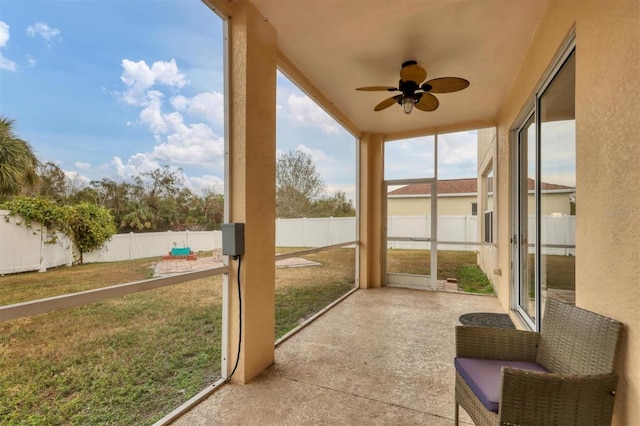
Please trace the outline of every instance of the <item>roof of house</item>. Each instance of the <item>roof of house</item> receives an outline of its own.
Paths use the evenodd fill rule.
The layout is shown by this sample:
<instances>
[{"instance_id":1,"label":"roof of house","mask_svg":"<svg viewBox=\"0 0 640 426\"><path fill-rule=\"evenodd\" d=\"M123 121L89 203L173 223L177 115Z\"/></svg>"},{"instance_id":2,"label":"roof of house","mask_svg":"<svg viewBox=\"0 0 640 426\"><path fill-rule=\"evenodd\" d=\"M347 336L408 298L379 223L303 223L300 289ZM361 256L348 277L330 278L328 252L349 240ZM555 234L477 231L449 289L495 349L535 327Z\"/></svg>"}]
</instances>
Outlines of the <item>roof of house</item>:
<instances>
[{"instance_id":1,"label":"roof of house","mask_svg":"<svg viewBox=\"0 0 640 426\"><path fill-rule=\"evenodd\" d=\"M438 194L472 194L477 193L477 188L478 178L464 178L458 179L439 180L437 186ZM423 195L431 193L431 182L427 183L410 184L389 192L388 195ZM574 189L573 187L557 184L541 182L541 190L565 190ZM528 179L528 189L533 191L535 181L532 179Z\"/></svg>"}]
</instances>

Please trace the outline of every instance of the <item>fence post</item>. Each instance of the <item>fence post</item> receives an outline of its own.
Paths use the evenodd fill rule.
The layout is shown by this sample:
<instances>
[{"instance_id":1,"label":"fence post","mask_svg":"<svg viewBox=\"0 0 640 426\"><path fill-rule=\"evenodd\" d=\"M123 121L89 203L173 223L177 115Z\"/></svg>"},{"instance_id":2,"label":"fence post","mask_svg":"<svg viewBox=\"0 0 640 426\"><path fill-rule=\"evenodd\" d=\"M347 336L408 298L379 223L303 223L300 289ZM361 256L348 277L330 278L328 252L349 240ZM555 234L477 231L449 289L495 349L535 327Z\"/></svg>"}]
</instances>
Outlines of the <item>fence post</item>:
<instances>
[{"instance_id":1,"label":"fence post","mask_svg":"<svg viewBox=\"0 0 640 426\"><path fill-rule=\"evenodd\" d=\"M306 217L303 217L303 236L302 240L303 244L304 247L308 247L307 244L307 222Z\"/></svg>"},{"instance_id":2,"label":"fence post","mask_svg":"<svg viewBox=\"0 0 640 426\"><path fill-rule=\"evenodd\" d=\"M129 234L129 251L128 249L129 255L129 260L133 260L133 244L134 234L135 233L131 232Z\"/></svg>"},{"instance_id":3,"label":"fence post","mask_svg":"<svg viewBox=\"0 0 640 426\"><path fill-rule=\"evenodd\" d=\"M45 246L44 248L45 242L44 233L45 231L42 224L40 224L40 267L39 272L46 272L47 268L46 267L45 250Z\"/></svg>"},{"instance_id":4,"label":"fence post","mask_svg":"<svg viewBox=\"0 0 640 426\"><path fill-rule=\"evenodd\" d=\"M331 217L328 219L330 220L329 227L329 245L331 245L335 244L334 241L334 219L335 218Z\"/></svg>"}]
</instances>

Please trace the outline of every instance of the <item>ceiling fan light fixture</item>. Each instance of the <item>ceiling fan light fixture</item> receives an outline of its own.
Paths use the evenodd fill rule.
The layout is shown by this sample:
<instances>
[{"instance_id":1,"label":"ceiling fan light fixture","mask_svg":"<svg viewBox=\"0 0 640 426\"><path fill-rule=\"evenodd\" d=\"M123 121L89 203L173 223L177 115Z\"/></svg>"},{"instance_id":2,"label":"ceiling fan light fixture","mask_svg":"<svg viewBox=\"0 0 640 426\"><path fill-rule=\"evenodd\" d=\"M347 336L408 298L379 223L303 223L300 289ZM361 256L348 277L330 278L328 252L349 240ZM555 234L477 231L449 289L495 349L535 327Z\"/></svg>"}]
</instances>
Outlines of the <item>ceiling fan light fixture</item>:
<instances>
[{"instance_id":1,"label":"ceiling fan light fixture","mask_svg":"<svg viewBox=\"0 0 640 426\"><path fill-rule=\"evenodd\" d=\"M401 103L403 110L405 114L409 114L411 113L416 102L416 99L412 97L406 97L402 99Z\"/></svg>"},{"instance_id":2,"label":"ceiling fan light fixture","mask_svg":"<svg viewBox=\"0 0 640 426\"><path fill-rule=\"evenodd\" d=\"M415 109L426 112L434 111L439 107L439 101L432 93L448 93L460 91L469 87L469 81L465 79L457 77L445 77L437 78L424 82L427 76L426 70L414 61L407 61L402 64L400 75L400 79L397 87L385 86L371 86L355 88L359 91L376 91L401 92L401 94L389 97L381 101L374 107L373 111L381 111L388 108L397 103L402 107L404 113L408 115Z\"/></svg>"}]
</instances>

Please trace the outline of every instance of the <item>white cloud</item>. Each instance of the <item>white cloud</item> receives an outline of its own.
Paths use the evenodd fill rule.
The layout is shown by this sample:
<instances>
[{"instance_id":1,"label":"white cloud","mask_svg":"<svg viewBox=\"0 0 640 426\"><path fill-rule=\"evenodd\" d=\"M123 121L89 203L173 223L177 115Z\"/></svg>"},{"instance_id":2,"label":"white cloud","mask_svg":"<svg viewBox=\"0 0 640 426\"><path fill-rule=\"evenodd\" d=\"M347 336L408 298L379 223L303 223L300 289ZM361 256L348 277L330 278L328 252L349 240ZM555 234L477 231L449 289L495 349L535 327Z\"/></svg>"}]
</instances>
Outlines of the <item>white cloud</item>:
<instances>
[{"instance_id":1,"label":"white cloud","mask_svg":"<svg viewBox=\"0 0 640 426\"><path fill-rule=\"evenodd\" d=\"M156 84L167 86L173 88L181 88L187 85L188 81L185 75L179 71L175 59L171 59L169 62L161 61L154 62L150 68L143 60L136 62L124 58L121 63L123 70L121 80L128 88L121 94L124 101L128 104L142 106L147 105L149 100L147 91Z\"/></svg>"},{"instance_id":2,"label":"white cloud","mask_svg":"<svg viewBox=\"0 0 640 426\"><path fill-rule=\"evenodd\" d=\"M224 139L215 133L209 124L224 124L224 106L222 94L214 92L202 92L190 98L178 93L171 97L168 104L163 101L169 96L164 88L181 89L188 83L186 76L180 72L174 60L154 62L150 68L144 61L133 62L125 58L122 62L123 72L120 79L126 87L125 91L117 94L129 104L140 108L138 123L143 124L152 133L156 143L149 152L137 153L125 161L115 156L112 162L118 176L125 178L139 175L167 164L173 167L187 165L204 165L214 170L222 169L224 162ZM186 185L195 192L201 192L206 188L215 187L220 193L223 189L221 179L215 176L188 177L185 173ZM129 121L128 126L136 125ZM200 119L205 122L193 122Z\"/></svg>"},{"instance_id":3,"label":"white cloud","mask_svg":"<svg viewBox=\"0 0 640 426\"><path fill-rule=\"evenodd\" d=\"M92 180L87 177L82 175L75 171L67 171L65 170L63 171L67 179L72 182L74 186L78 188L88 186L91 181Z\"/></svg>"},{"instance_id":4,"label":"white cloud","mask_svg":"<svg viewBox=\"0 0 640 426\"><path fill-rule=\"evenodd\" d=\"M295 125L304 126L310 126L319 128L323 132L329 134L337 133L339 129L337 124L327 113L308 97L291 94L287 99L287 105L289 109L289 114Z\"/></svg>"},{"instance_id":5,"label":"white cloud","mask_svg":"<svg viewBox=\"0 0 640 426\"><path fill-rule=\"evenodd\" d=\"M128 159L126 163L117 156L112 159L111 164L115 169L117 176L125 181L135 177L139 177L143 174L151 171L160 168L161 164L154 159L148 154L138 153ZM222 179L213 175L189 176L185 173L180 173L184 178L184 185L197 195L203 195L204 191L212 189L221 195L224 191L224 183ZM177 171L177 168L172 167L172 170Z\"/></svg>"},{"instance_id":6,"label":"white cloud","mask_svg":"<svg viewBox=\"0 0 640 426\"><path fill-rule=\"evenodd\" d=\"M185 75L181 73L178 69L175 59L171 59L169 62L161 61L154 62L151 67L151 71L154 76L155 81L161 84L171 87L184 87L188 82Z\"/></svg>"},{"instance_id":7,"label":"white cloud","mask_svg":"<svg viewBox=\"0 0 640 426\"><path fill-rule=\"evenodd\" d=\"M310 156L314 163L327 162L333 162L333 159L327 155L322 149L311 148L301 144L296 147L296 150L300 151Z\"/></svg>"},{"instance_id":8,"label":"white cloud","mask_svg":"<svg viewBox=\"0 0 640 426\"><path fill-rule=\"evenodd\" d=\"M164 96L162 92L154 90L152 90L147 93L147 106L140 112L139 117L142 123L148 125L151 131L156 135L168 132L168 127L165 116L162 113L162 99Z\"/></svg>"},{"instance_id":9,"label":"white cloud","mask_svg":"<svg viewBox=\"0 0 640 426\"><path fill-rule=\"evenodd\" d=\"M186 180L185 185L193 192L198 195L203 195L205 190L209 190L213 189L216 193L220 194L224 194L224 184L223 180L216 176L210 175L204 175L202 176L186 176Z\"/></svg>"},{"instance_id":10,"label":"white cloud","mask_svg":"<svg viewBox=\"0 0 640 426\"><path fill-rule=\"evenodd\" d=\"M139 153L130 157L125 164L119 157L114 157L111 162L114 167L115 167L117 176L123 179L128 179L159 168L162 166L158 162L150 158L148 154Z\"/></svg>"},{"instance_id":11,"label":"white cloud","mask_svg":"<svg viewBox=\"0 0 640 426\"><path fill-rule=\"evenodd\" d=\"M60 30L53 28L49 27L48 23L42 22L38 22L27 27L27 35L31 37L41 36L49 46L52 40L60 40Z\"/></svg>"},{"instance_id":12,"label":"white cloud","mask_svg":"<svg viewBox=\"0 0 640 426\"><path fill-rule=\"evenodd\" d=\"M74 164L76 168L84 170L88 170L91 169L91 164L89 163L79 161Z\"/></svg>"},{"instance_id":13,"label":"white cloud","mask_svg":"<svg viewBox=\"0 0 640 426\"><path fill-rule=\"evenodd\" d=\"M153 158L158 160L180 164L197 164L218 165L222 164L224 157L224 139L214 134L211 128L205 125L200 123L187 126L182 123L179 126L177 122L173 126L174 132L166 137L166 142L154 146L152 154ZM180 115L177 112L172 114Z\"/></svg>"},{"instance_id":14,"label":"white cloud","mask_svg":"<svg viewBox=\"0 0 640 426\"><path fill-rule=\"evenodd\" d=\"M2 69L10 71L15 71L16 69L16 63L4 57L2 53L0 51L0 69Z\"/></svg>"},{"instance_id":15,"label":"white cloud","mask_svg":"<svg viewBox=\"0 0 640 426\"><path fill-rule=\"evenodd\" d=\"M215 134L208 125L202 123L186 124L183 116L178 110L164 114L162 110L162 103L163 95L160 91L150 90L147 96L149 100L147 106L139 113L140 121L148 126L158 143L150 155L150 159L178 164L212 164L223 161L224 153L224 142L223 138ZM196 96L190 100L182 96L177 96L172 103L175 107L188 110L194 105L199 106L207 102L193 102L193 99L201 99Z\"/></svg>"},{"instance_id":16,"label":"white cloud","mask_svg":"<svg viewBox=\"0 0 640 426\"><path fill-rule=\"evenodd\" d=\"M460 132L450 134L440 135L438 139L438 156L440 164L445 165L461 165L473 163L477 164L477 134L474 132Z\"/></svg>"},{"instance_id":17,"label":"white cloud","mask_svg":"<svg viewBox=\"0 0 640 426\"><path fill-rule=\"evenodd\" d=\"M4 48L9 40L10 36L9 30L10 26L6 23L4 21L0 21L0 48ZM0 69L11 71L16 71L16 63L4 57L4 55L0 51Z\"/></svg>"},{"instance_id":18,"label":"white cloud","mask_svg":"<svg viewBox=\"0 0 640 426\"><path fill-rule=\"evenodd\" d=\"M4 21L0 21L0 47L5 47L10 37L9 32L10 26L5 22Z\"/></svg>"},{"instance_id":19,"label":"white cloud","mask_svg":"<svg viewBox=\"0 0 640 426\"><path fill-rule=\"evenodd\" d=\"M182 95L178 95L171 99L172 106L177 110L186 112L190 116L203 119L214 124L223 125L224 121L224 99L222 94L215 92L202 92L191 98L188 98Z\"/></svg>"},{"instance_id":20,"label":"white cloud","mask_svg":"<svg viewBox=\"0 0 640 426\"><path fill-rule=\"evenodd\" d=\"M35 67L37 62L33 56L28 54L27 55L27 65L31 68Z\"/></svg>"}]
</instances>

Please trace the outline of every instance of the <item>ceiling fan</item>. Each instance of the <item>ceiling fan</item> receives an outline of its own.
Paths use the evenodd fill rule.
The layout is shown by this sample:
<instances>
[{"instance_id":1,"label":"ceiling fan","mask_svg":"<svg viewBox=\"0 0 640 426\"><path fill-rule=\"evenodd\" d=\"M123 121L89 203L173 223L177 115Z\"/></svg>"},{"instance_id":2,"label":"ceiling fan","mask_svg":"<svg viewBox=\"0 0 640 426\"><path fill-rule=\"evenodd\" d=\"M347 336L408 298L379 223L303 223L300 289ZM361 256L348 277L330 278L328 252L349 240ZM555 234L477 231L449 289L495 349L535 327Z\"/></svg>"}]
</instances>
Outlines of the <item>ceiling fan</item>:
<instances>
[{"instance_id":1,"label":"ceiling fan","mask_svg":"<svg viewBox=\"0 0 640 426\"><path fill-rule=\"evenodd\" d=\"M387 98L374 107L374 111L379 111L387 108L396 103L400 104L406 114L410 114L414 107L422 111L433 111L437 109L439 105L439 100L431 93L447 93L459 91L468 87L470 83L466 79L455 77L443 77L430 80L423 83L427 76L426 70L414 61L407 61L402 64L399 83L397 88L389 86L378 86L362 87L355 89L361 91L388 91L390 92L399 91L403 93Z\"/></svg>"}]
</instances>

